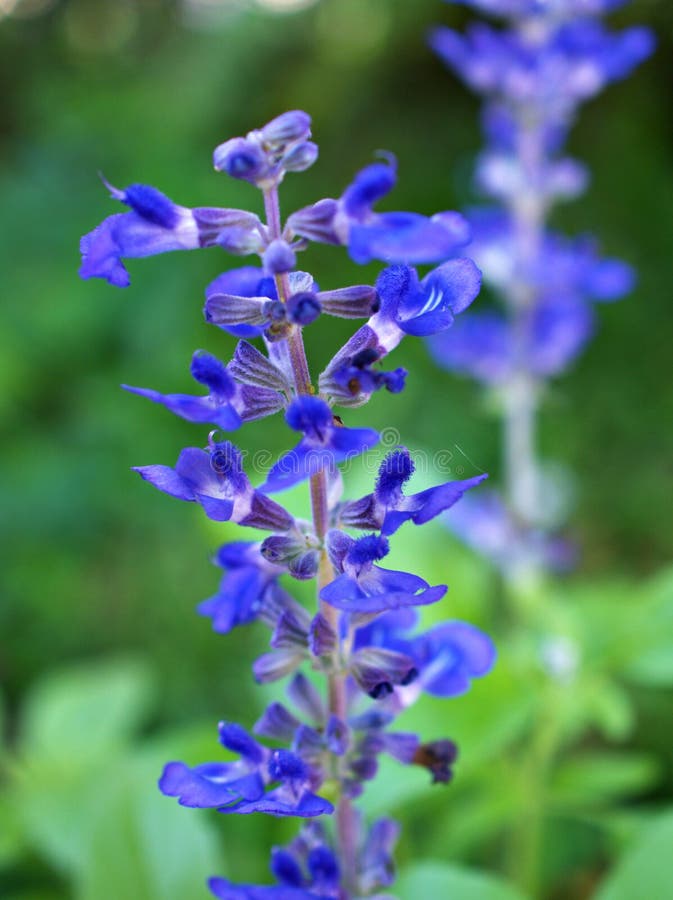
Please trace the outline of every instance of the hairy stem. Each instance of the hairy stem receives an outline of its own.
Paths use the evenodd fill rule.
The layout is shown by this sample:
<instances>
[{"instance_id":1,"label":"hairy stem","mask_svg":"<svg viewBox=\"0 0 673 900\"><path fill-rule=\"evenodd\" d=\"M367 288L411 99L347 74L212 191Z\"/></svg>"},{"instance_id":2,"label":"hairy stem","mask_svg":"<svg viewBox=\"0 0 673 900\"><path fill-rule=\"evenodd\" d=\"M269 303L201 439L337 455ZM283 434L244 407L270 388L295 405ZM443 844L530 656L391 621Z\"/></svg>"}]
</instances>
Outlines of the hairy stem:
<instances>
[{"instance_id":1,"label":"hairy stem","mask_svg":"<svg viewBox=\"0 0 673 900\"><path fill-rule=\"evenodd\" d=\"M324 469L310 478L310 495L314 530L322 546L317 582L317 594L320 611L338 635L338 610L319 599L320 590L334 578L331 564L324 546L324 541L329 525L326 472ZM349 798L341 796L337 804L336 815L337 848L342 871L342 880L347 888L352 887L354 880L356 829L355 811ZM314 394L301 329L294 325L287 339L289 355L296 392L301 395ZM328 675L328 711L343 721L347 713L345 676L338 671ZM264 201L269 235L272 240L280 238L282 233L278 193L277 186L264 191ZM276 276L276 284L279 301L286 302L290 294L289 277L285 274Z\"/></svg>"}]
</instances>

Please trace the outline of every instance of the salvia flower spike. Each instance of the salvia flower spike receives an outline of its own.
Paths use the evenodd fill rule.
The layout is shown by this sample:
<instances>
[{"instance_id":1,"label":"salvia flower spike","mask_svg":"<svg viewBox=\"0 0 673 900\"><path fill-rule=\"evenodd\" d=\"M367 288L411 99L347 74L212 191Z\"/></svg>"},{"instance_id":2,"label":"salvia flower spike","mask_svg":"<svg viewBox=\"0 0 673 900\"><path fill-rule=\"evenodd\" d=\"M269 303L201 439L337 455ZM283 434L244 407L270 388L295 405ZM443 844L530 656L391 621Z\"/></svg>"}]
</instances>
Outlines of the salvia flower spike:
<instances>
[{"instance_id":1,"label":"salvia flower spike","mask_svg":"<svg viewBox=\"0 0 673 900\"><path fill-rule=\"evenodd\" d=\"M389 538L408 522L418 527L449 509L486 476L451 481L417 492L406 490L414 468L411 452L400 446L385 457L370 495L344 501L339 466L377 446L379 433L343 421L350 407L366 403L377 390L402 391L408 374L402 367L384 370L380 362L408 336L442 335L479 292L480 272L472 259L458 255L469 240L469 226L459 214L445 211L428 217L406 212L378 213L375 204L393 188L398 174L392 157L364 168L336 200L323 199L281 220L278 188L286 174L303 171L318 159L308 114L294 110L215 148L214 169L262 190L266 220L239 209L180 207L153 186L107 187L127 211L114 214L82 239L82 278L99 277L119 287L130 284L124 260L183 249L212 248L258 258L221 274L205 288L205 321L238 339L228 362L198 350L191 361L192 393L161 393L153 388L123 387L202 428L194 446L179 451L176 463L137 466L140 477L168 496L198 504L209 519L252 527L264 533L258 540L227 542L212 559L223 572L219 588L197 608L219 634L257 621L269 629L269 649L251 667L258 683L287 679L287 704L275 699L254 726L255 737L237 723L220 722L218 739L228 757L194 766L169 761L158 783L162 792L185 806L212 808L226 815L257 813L305 820L294 842L272 850L270 868L275 885L240 885L218 876L207 882L213 895L227 900L377 897L395 881L392 853L400 829L391 819L366 823L353 806L385 754L402 764L426 768L433 783L449 782L458 748L444 735L420 736L392 729L397 714L425 692L446 698L463 693L492 667L495 653L491 640L472 624L452 622L419 631L416 607L440 601L447 586L429 584L421 576L380 566L390 550ZM312 241L345 246L356 263L378 259L386 264L374 285L320 286L297 265L298 255ZM255 488L242 454L228 436L251 420L276 415L294 433L293 446L267 470ZM304 348L304 332L322 315L365 320L314 382ZM308 481L312 519L298 519L271 495ZM292 580L316 580L316 607L309 611L291 595ZM420 276L413 266L438 263L429 273Z\"/></svg>"},{"instance_id":2,"label":"salvia flower spike","mask_svg":"<svg viewBox=\"0 0 673 900\"><path fill-rule=\"evenodd\" d=\"M600 256L595 240L587 236L568 238L549 226L549 215L554 205L582 194L589 179L584 165L564 154L565 141L580 106L613 82L626 78L652 51L654 42L649 30L638 26L612 33L600 18L626 0L459 0L466 5L506 20L504 26L474 23L463 34L442 26L430 33L430 45L445 64L484 98L485 148L477 161L476 180L479 191L493 202L489 206L472 209L467 216L473 235L470 251L503 304L459 319L449 333L428 333L431 353L441 367L469 375L495 392L501 409L506 480L502 495L494 490L468 498L447 521L450 527L516 581L542 570L567 568L575 558L572 549L558 534L562 516L550 522L544 497L552 490L536 452L535 431L536 414L548 380L563 373L582 351L596 329L596 305L617 300L632 290L636 276L628 264Z\"/></svg>"}]
</instances>

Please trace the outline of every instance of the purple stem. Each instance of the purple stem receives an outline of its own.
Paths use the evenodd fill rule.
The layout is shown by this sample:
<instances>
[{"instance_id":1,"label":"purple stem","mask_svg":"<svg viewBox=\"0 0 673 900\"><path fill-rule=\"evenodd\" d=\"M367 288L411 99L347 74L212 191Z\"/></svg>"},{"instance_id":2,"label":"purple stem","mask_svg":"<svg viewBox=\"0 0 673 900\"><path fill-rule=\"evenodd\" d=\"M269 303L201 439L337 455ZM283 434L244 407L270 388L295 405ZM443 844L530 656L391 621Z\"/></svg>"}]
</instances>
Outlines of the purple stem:
<instances>
[{"instance_id":1,"label":"purple stem","mask_svg":"<svg viewBox=\"0 0 673 900\"><path fill-rule=\"evenodd\" d=\"M356 849L356 826L355 811L349 797L340 796L336 810L336 826L339 858L345 887L350 888L354 883L354 869ZM314 394L314 389L312 384L300 326L293 326L287 339L289 355L297 394ZM324 469L310 478L310 492L313 522L316 535L323 544L328 529L329 521L326 474ZM347 706L345 676L336 671L328 676L328 698L329 712L344 721L347 714ZM266 217L270 240L281 239L282 231L277 185L263 191ZM318 598L322 588L334 579L334 574L324 546L321 553L317 582ZM318 601L321 612L335 631L339 633L338 610L323 601ZM290 295L289 276L285 273L275 276L279 301L285 303Z\"/></svg>"}]
</instances>

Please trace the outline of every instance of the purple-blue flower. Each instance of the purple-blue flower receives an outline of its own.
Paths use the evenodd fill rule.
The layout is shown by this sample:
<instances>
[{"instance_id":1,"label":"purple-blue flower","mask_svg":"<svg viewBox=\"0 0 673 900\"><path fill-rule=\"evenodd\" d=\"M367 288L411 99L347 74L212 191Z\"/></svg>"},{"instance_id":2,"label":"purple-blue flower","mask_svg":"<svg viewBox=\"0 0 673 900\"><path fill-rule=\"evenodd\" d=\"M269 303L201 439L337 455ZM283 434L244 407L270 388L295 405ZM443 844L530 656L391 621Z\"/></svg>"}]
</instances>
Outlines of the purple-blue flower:
<instances>
[{"instance_id":1,"label":"purple-blue flower","mask_svg":"<svg viewBox=\"0 0 673 900\"><path fill-rule=\"evenodd\" d=\"M389 553L389 544L385 537L372 534L355 540L343 532L330 531L327 538L330 556L335 567L340 574L320 591L320 599L345 612L368 614L410 606L425 605L435 602L443 597L447 589L445 585L431 587L425 580L414 574L384 569L374 564Z\"/></svg>"},{"instance_id":2,"label":"purple-blue flower","mask_svg":"<svg viewBox=\"0 0 673 900\"><path fill-rule=\"evenodd\" d=\"M247 884L235 884L222 877L214 877L209 879L208 886L212 894L220 900L321 900L321 896L310 891L281 884L268 886Z\"/></svg>"},{"instance_id":3,"label":"purple-blue flower","mask_svg":"<svg viewBox=\"0 0 673 900\"><path fill-rule=\"evenodd\" d=\"M449 328L457 315L466 309L479 293L481 275L475 264L467 257L447 261L420 280L415 269L402 265L391 266L383 270L377 279L376 288L380 307L336 354L319 377L319 386L322 394L341 406L357 406L367 401L374 390L386 387L394 393L403 387L406 373L402 368L392 372L379 372L372 367L394 349L406 335L423 336L434 334Z\"/></svg>"},{"instance_id":4,"label":"purple-blue flower","mask_svg":"<svg viewBox=\"0 0 673 900\"><path fill-rule=\"evenodd\" d=\"M467 497L446 520L447 526L465 543L487 558L497 567L507 573L513 573L532 564L542 566L553 571L565 572L577 562L577 549L571 542L538 526L526 528L519 523L508 509L501 496L495 491L485 491L478 495Z\"/></svg>"},{"instance_id":5,"label":"purple-blue flower","mask_svg":"<svg viewBox=\"0 0 673 900\"><path fill-rule=\"evenodd\" d=\"M526 15L543 15L549 10L550 4L547 0L445 0L450 3L460 3L489 14L515 18ZM628 0L555 0L553 8L555 14L562 18L566 17L571 18L575 16L596 15L613 10L624 4Z\"/></svg>"},{"instance_id":6,"label":"purple-blue flower","mask_svg":"<svg viewBox=\"0 0 673 900\"><path fill-rule=\"evenodd\" d=\"M180 207L153 187L138 185L110 193L130 210L109 218L82 240L82 277L102 277L121 287L129 282L123 259L214 245L238 254L257 254L261 264L223 272L205 288L205 321L240 338L229 364L202 350L193 355L190 373L204 390L195 394L164 394L152 389L123 386L189 421L227 431L285 408L285 421L302 439L271 467L261 488L255 490L243 468L243 452L212 430L206 446L182 449L175 466L138 466L140 477L168 495L201 505L210 519L268 531L258 542L234 541L219 548L214 561L224 571L217 591L197 606L219 634L258 620L270 629L269 647L251 666L256 681L265 683L288 676L288 706L273 699L253 728L274 743L270 749L233 722L219 723L220 742L232 757L194 766L176 760L164 766L159 789L185 806L242 814L257 812L307 821L295 841L271 854L272 885L238 884L220 876L209 879L210 892L223 900L346 900L347 896L384 900L395 876L392 853L399 826L385 818L367 828L350 803L376 773L380 754L430 770L434 782L449 782L457 747L447 738L423 743L418 735L389 728L419 680L440 696L455 693L486 667L477 637L437 634L408 636L417 619L415 607L440 600L447 587L432 586L415 574L384 569L375 564L388 554L388 538L405 520L421 525L450 507L484 476L405 495L403 489L414 467L407 450L400 448L385 459L373 492L357 501L343 504L340 464L374 446L381 436L371 428L349 428L332 411L331 405L358 406L381 388L395 394L405 387L406 369L382 370L378 364L407 335L426 336L445 331L478 294L481 273L469 258L452 258L469 240L469 225L459 213L445 212L429 217L407 212L376 212L376 205L396 184L396 167L392 157L362 169L338 200L322 200L283 220L277 188L287 173L306 170L318 157L308 114L294 109L243 135L221 143L213 153L214 169L256 186L263 194L265 221L241 210ZM312 241L346 245L355 262L390 261L375 283L321 290L311 274L297 270L298 254ZM315 391L303 343L305 329L323 315L368 320L331 360ZM296 518L267 495L311 478L311 521ZM284 588L286 575L301 581L317 578L322 602L309 611ZM340 804L333 836L314 820L336 810L320 793L324 783ZM421 278L409 263L442 263ZM357 540L339 529L344 526L372 531ZM259 348L246 339L261 338Z\"/></svg>"},{"instance_id":7,"label":"purple-blue flower","mask_svg":"<svg viewBox=\"0 0 673 900\"><path fill-rule=\"evenodd\" d=\"M285 398L277 391L235 382L225 365L212 355L198 350L192 358L191 373L195 380L209 388L207 396L197 396L182 394L162 394L154 390L123 385L126 390L144 397L164 406L175 414L191 422L213 424L224 430L236 430L243 422L250 421L275 413L285 406Z\"/></svg>"},{"instance_id":8,"label":"purple-blue flower","mask_svg":"<svg viewBox=\"0 0 673 900\"><path fill-rule=\"evenodd\" d=\"M270 869L277 882L274 886L236 885L221 877L209 880L209 887L216 897L228 900L319 900L323 898L340 898L344 896L341 890L341 868L334 850L330 846L326 833L318 821L307 822L297 837L286 847L275 847L271 853Z\"/></svg>"},{"instance_id":9,"label":"purple-blue flower","mask_svg":"<svg viewBox=\"0 0 673 900\"><path fill-rule=\"evenodd\" d=\"M200 503L208 517L216 521L232 521L244 525L278 531L283 531L293 527L294 518L279 505L252 487L242 467L241 451L228 441L216 442L211 439L208 451L197 448L187 448L180 453L175 468L162 465L134 467L141 477L163 492L178 499Z\"/></svg>"},{"instance_id":10,"label":"purple-blue flower","mask_svg":"<svg viewBox=\"0 0 673 900\"><path fill-rule=\"evenodd\" d=\"M261 552L261 543L236 541L220 547L212 562L225 570L216 593L199 604L198 613L211 618L213 631L224 634L237 626L247 624L260 618L273 628L281 613L292 600L277 582L285 567L271 563Z\"/></svg>"},{"instance_id":11,"label":"purple-blue flower","mask_svg":"<svg viewBox=\"0 0 673 900\"><path fill-rule=\"evenodd\" d=\"M375 213L372 207L392 189L396 181L396 169L394 162L372 164L359 172L338 201L324 199L289 216L288 225L293 234L315 241L347 245L353 261L364 264L376 259L391 263L398 262L412 264L437 262L451 256L470 241L469 229L464 219L455 212L442 212L431 217L405 212Z\"/></svg>"},{"instance_id":12,"label":"purple-blue flower","mask_svg":"<svg viewBox=\"0 0 673 900\"><path fill-rule=\"evenodd\" d=\"M482 631L469 623L454 621L444 622L417 636L412 640L409 654L418 668L417 687L430 694L440 697L452 697L465 693L470 687L472 679L482 677L490 671L495 661L496 652L492 640Z\"/></svg>"},{"instance_id":13,"label":"purple-blue flower","mask_svg":"<svg viewBox=\"0 0 673 900\"><path fill-rule=\"evenodd\" d=\"M292 322L292 311L298 304L295 298L299 295L305 295L314 291L315 285L311 276L304 272L290 272L289 277L290 295L285 305L279 301L274 278L262 269L254 267L244 267L223 273L206 287L206 301L204 309L206 320L239 337L251 337L260 336L266 332L271 337L275 329L281 337L288 319ZM316 294L315 304L320 312L320 295ZM301 325L309 323L301 320Z\"/></svg>"},{"instance_id":14,"label":"purple-blue flower","mask_svg":"<svg viewBox=\"0 0 673 900\"><path fill-rule=\"evenodd\" d=\"M246 814L261 812L276 816L290 816L309 817L333 813L333 804L309 791L310 772L302 760L287 750L268 750L249 736L242 727L234 723L221 722L219 726L220 741L224 747L240 756L239 761L224 763L207 763L190 768L180 761L166 764L159 782L160 789L165 795L178 798L180 805L203 808L217 808L220 812Z\"/></svg>"},{"instance_id":15,"label":"purple-blue flower","mask_svg":"<svg viewBox=\"0 0 673 900\"><path fill-rule=\"evenodd\" d=\"M247 181L264 190L277 186L287 172L300 172L311 166L318 158L318 146L307 139L311 136L311 117L301 110L292 110L274 119L262 128L250 132L244 137L235 137L218 146L213 153L213 163L216 170L224 172L233 178Z\"/></svg>"},{"instance_id":16,"label":"purple-blue flower","mask_svg":"<svg viewBox=\"0 0 673 900\"><path fill-rule=\"evenodd\" d=\"M286 421L293 430L303 432L304 436L296 447L280 458L270 470L261 491L272 492L284 490L317 473L349 458L359 455L377 443L380 437L374 430L365 428L346 428L336 421L327 403L315 396L299 396L291 403L286 414Z\"/></svg>"},{"instance_id":17,"label":"purple-blue flower","mask_svg":"<svg viewBox=\"0 0 673 900\"><path fill-rule=\"evenodd\" d=\"M252 213L235 209L203 208L189 209L175 204L165 195L153 187L135 183L122 191L108 185L112 197L130 207L131 211L110 216L81 240L82 263L79 274L84 279L95 277L103 278L118 287L127 287L130 282L128 273L122 262L123 258L145 257L171 251L219 245L234 254L246 254L261 251L263 244L263 227L258 217Z\"/></svg>"},{"instance_id":18,"label":"purple-blue flower","mask_svg":"<svg viewBox=\"0 0 673 900\"><path fill-rule=\"evenodd\" d=\"M383 535L393 535L406 520L421 526L457 503L466 491L476 486L488 477L485 473L468 479L448 482L405 497L403 487L411 477L415 467L409 451L403 447L398 447L386 456L380 467L374 492L354 501L345 502L339 509L339 520L344 526L380 530Z\"/></svg>"},{"instance_id":19,"label":"purple-blue flower","mask_svg":"<svg viewBox=\"0 0 673 900\"><path fill-rule=\"evenodd\" d=\"M490 671L495 661L496 651L492 640L482 631L472 624L459 621L442 622L425 632L410 634L409 626L395 613L387 613L356 631L355 646L362 652L373 647L385 648L407 658L415 670L415 677L409 681L408 687L401 683L404 690L396 691L396 704L402 707L414 702L422 691L440 697L450 697L462 694L469 690L472 679L482 677Z\"/></svg>"},{"instance_id":20,"label":"purple-blue flower","mask_svg":"<svg viewBox=\"0 0 673 900\"><path fill-rule=\"evenodd\" d=\"M571 115L577 105L595 95L609 82L626 77L636 65L649 56L653 48L652 36L647 29L634 27L613 35L596 21L585 19L563 25L552 31L543 44L522 31L499 31L481 23L470 26L465 36L447 28L436 28L431 37L431 46L445 63L455 69L468 85L479 92L498 96L515 105L526 105L537 110L543 121L561 120Z\"/></svg>"}]
</instances>

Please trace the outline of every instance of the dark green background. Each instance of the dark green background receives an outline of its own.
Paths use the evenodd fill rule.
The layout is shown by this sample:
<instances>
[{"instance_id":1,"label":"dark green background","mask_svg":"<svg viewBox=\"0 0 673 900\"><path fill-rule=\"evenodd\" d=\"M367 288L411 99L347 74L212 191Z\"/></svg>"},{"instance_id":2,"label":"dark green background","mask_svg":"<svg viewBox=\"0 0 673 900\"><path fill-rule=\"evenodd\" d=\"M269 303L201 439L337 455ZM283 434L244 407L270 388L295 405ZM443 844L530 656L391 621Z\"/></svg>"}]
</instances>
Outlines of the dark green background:
<instances>
[{"instance_id":1,"label":"dark green background","mask_svg":"<svg viewBox=\"0 0 673 900\"><path fill-rule=\"evenodd\" d=\"M218 582L207 554L235 530L206 523L198 510L159 496L128 471L131 464L172 463L181 446L204 443L201 430L118 390L120 381L175 392L189 389L187 367L193 348L206 346L226 359L235 341L202 323L203 286L224 268L238 264L215 249L130 262L132 285L125 291L77 278L79 236L116 209L97 179L98 170L119 187L135 181L153 183L180 204L261 207L256 191L212 172L211 148L291 107L310 111L322 156L309 173L288 177L281 196L285 212L323 196L338 196L355 171L383 147L398 156L400 180L388 207L431 213L475 202L470 173L479 143L478 104L424 46L427 30L436 22L463 24L471 15L433 0L323 0L302 13L275 15L240 4L239 14L195 22L179 6L159 0L100 2L68 0L30 17L0 16L0 271L2 275L0 354L2 581L0 672L7 709L6 739L19 745L26 694L63 665L121 656L142 660L156 683L142 732L147 742L166 728L232 717L249 725L261 703L247 668L264 639L260 628L218 638L192 609ZM657 31L658 51L636 74L584 108L569 149L590 166L593 180L587 196L557 213L558 224L571 233L594 232L609 255L621 256L637 268L640 282L632 297L600 308L600 335L568 375L549 386L540 432L541 454L573 471L576 496L571 531L584 548L580 572L564 584L573 592L590 583L619 583L628 596L672 558L673 395L671 391L673 191L671 96L673 10L667 0L639 0L614 18L615 23L645 22ZM403 396L377 395L367 409L349 415L348 422L395 427L410 447L430 450L463 448L475 465L498 476L498 425L478 387L434 368L421 343L409 340L392 360L412 373ZM492 575L435 525L430 542L411 537L429 580L448 578L456 606L441 613L492 622ZM8 861L0 895L15 897L80 896L70 877L32 835ZM257 877L269 846L288 830L265 821L218 822L221 841L234 848L231 875ZM617 851L575 852L587 839L567 834L567 856L548 865L548 889L582 897ZM419 819L403 809L412 832L401 856L453 857L498 869L504 852L490 833L463 850L437 834L431 847L418 837ZM666 760L661 731L672 704L668 687L630 695L636 713L629 740ZM376 278L376 268L358 269L339 248L311 248L301 260L325 288ZM240 434L240 446L281 452L290 438L275 420L251 426ZM332 321L314 326L306 337L316 370L349 329ZM640 798L664 803L670 787L664 776ZM477 722L482 714L477 692L465 707ZM146 886L128 897L170 897Z\"/></svg>"}]
</instances>

